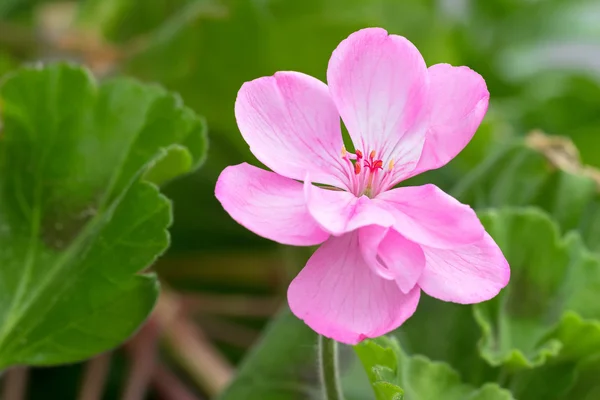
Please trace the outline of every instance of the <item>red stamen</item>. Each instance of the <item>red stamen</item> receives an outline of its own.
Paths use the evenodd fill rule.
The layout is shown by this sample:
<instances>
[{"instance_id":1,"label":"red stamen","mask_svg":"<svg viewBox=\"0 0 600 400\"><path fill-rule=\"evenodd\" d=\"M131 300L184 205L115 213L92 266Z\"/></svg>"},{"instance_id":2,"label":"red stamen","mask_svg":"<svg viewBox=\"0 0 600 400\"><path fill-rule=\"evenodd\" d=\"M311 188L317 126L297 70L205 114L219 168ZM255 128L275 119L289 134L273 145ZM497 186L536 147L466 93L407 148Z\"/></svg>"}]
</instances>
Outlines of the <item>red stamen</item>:
<instances>
[{"instance_id":1,"label":"red stamen","mask_svg":"<svg viewBox=\"0 0 600 400\"><path fill-rule=\"evenodd\" d=\"M363 155L361 151L360 150L356 150L355 154L356 154L358 160L361 160L363 157Z\"/></svg>"},{"instance_id":2,"label":"red stamen","mask_svg":"<svg viewBox=\"0 0 600 400\"><path fill-rule=\"evenodd\" d=\"M355 166L354 164L354 170L356 175L360 174L361 170L361 166L359 162L356 162Z\"/></svg>"},{"instance_id":3,"label":"red stamen","mask_svg":"<svg viewBox=\"0 0 600 400\"><path fill-rule=\"evenodd\" d=\"M378 169L383 169L382 167L383 163L382 160L378 160L374 162L371 169L374 170Z\"/></svg>"}]
</instances>

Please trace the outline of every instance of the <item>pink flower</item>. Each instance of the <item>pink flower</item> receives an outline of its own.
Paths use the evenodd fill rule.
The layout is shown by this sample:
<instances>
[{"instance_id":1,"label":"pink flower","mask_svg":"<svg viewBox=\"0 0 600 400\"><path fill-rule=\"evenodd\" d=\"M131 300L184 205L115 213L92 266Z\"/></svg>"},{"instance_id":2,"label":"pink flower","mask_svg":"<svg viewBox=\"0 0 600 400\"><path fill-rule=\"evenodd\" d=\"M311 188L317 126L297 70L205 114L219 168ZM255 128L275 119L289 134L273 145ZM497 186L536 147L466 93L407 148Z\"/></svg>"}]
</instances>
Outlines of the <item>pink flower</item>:
<instances>
[{"instance_id":1,"label":"pink flower","mask_svg":"<svg viewBox=\"0 0 600 400\"><path fill-rule=\"evenodd\" d=\"M412 43L400 36L390 35L383 29L371 28L353 33L338 46L329 61L326 85L315 78L296 72L280 72L245 83L239 91L235 106L235 113L240 130L254 155L274 172L263 170L244 163L226 168L220 176L216 188L216 195L226 211L239 223L259 235L283 244L303 246L322 244L288 288L288 301L292 312L318 333L344 343L354 344L368 337L377 337L397 328L414 313L422 291L441 300L466 304L484 301L493 297L508 283L510 271L502 252L486 232L472 209L451 197L434 185L393 188L399 182L424 171L441 167L457 155L472 138L488 107L489 94L483 78L469 68L438 64L427 68L422 56ZM347 128L355 150L351 152L344 148L340 124L340 116Z\"/></svg>"}]
</instances>

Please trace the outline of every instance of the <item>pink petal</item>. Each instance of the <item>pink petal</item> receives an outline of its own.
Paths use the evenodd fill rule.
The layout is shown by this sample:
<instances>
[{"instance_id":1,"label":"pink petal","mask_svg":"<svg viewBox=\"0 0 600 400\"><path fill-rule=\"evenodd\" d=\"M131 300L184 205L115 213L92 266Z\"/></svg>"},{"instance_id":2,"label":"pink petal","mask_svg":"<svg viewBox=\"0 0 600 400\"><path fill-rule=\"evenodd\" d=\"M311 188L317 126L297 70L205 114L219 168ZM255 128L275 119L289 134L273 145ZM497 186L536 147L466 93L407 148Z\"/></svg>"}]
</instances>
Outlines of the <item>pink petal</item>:
<instances>
[{"instance_id":1,"label":"pink petal","mask_svg":"<svg viewBox=\"0 0 600 400\"><path fill-rule=\"evenodd\" d=\"M345 168L341 155L343 146L339 116L329 94L327 86L322 82L307 75L295 72L278 72L273 76L260 78L244 84L238 94L235 106L235 113L239 129L254 155L263 163L278 174L294 179L302 180L308 171L316 182L342 187L346 187Z\"/></svg>"},{"instance_id":2,"label":"pink petal","mask_svg":"<svg viewBox=\"0 0 600 400\"><path fill-rule=\"evenodd\" d=\"M288 290L288 302L293 313L318 333L346 344L355 344L366 338L375 337L388 333L399 326L415 312L421 291L417 286L407 294L402 293L394 281L382 279L369 268L361 256L358 241L358 234L354 232L340 237L331 237L312 256L305 267L291 283Z\"/></svg>"},{"instance_id":3,"label":"pink petal","mask_svg":"<svg viewBox=\"0 0 600 400\"><path fill-rule=\"evenodd\" d=\"M506 286L510 277L510 269L508 263L499 248L489 234L485 233L484 237L476 243L454 249L447 250L423 247L426 259L426 268L419 280L418 284L429 295L442 300L465 304L477 303L491 299L498 294L500 290Z\"/></svg>"},{"instance_id":4,"label":"pink petal","mask_svg":"<svg viewBox=\"0 0 600 400\"><path fill-rule=\"evenodd\" d=\"M385 279L394 279L403 293L407 293L415 287L425 267L425 257L423 251L420 246L408 240L393 229L387 229L376 226L367 226L359 230L359 235L360 247L363 257L375 272Z\"/></svg>"},{"instance_id":5,"label":"pink petal","mask_svg":"<svg viewBox=\"0 0 600 400\"><path fill-rule=\"evenodd\" d=\"M378 255L378 247L387 235L389 228L385 228L375 225L370 225L359 229L359 243L362 256L366 263L376 274L385 279L394 281L395 277L394 271L390 270L387 266L377 259Z\"/></svg>"},{"instance_id":6,"label":"pink petal","mask_svg":"<svg viewBox=\"0 0 600 400\"><path fill-rule=\"evenodd\" d=\"M369 28L353 33L338 46L330 59L327 74L328 83L332 97L356 148L367 154L372 150L376 150L376 157L383 160L385 166L393 160L398 170L412 170L416 165L421 154L426 132L426 121L428 82L427 68L422 56L413 44L404 37L388 34L385 30L378 28Z\"/></svg>"},{"instance_id":7,"label":"pink petal","mask_svg":"<svg viewBox=\"0 0 600 400\"><path fill-rule=\"evenodd\" d=\"M488 108L489 94L484 79L477 73L467 67L454 67L448 64L436 64L428 68L430 83L430 124L421 158L414 174L443 166L456 156L470 141L478 128Z\"/></svg>"},{"instance_id":8,"label":"pink petal","mask_svg":"<svg viewBox=\"0 0 600 400\"><path fill-rule=\"evenodd\" d=\"M434 185L429 184L424 186L410 187L400 187L380 194L376 199L394 218L394 229L409 240L419 244L439 248L452 248L478 241L484 235L484 229L475 213L470 207L459 202Z\"/></svg>"},{"instance_id":9,"label":"pink petal","mask_svg":"<svg viewBox=\"0 0 600 400\"><path fill-rule=\"evenodd\" d=\"M316 221L309 215L304 198L303 185L298 182L244 163L234 166L227 167L220 175L215 190L215 195L232 218L248 229L261 236L284 244L304 246L320 244L328 238L329 234L319 227Z\"/></svg>"},{"instance_id":10,"label":"pink petal","mask_svg":"<svg viewBox=\"0 0 600 400\"><path fill-rule=\"evenodd\" d=\"M361 227L369 225L377 225L388 227L393 223L393 218L391 214L380 207L371 199L365 196L357 197L353 194L349 192L338 190L330 190L312 185L308 176L304 181L306 203L311 216L316 220L323 229L334 235L338 236L355 230Z\"/></svg>"}]
</instances>

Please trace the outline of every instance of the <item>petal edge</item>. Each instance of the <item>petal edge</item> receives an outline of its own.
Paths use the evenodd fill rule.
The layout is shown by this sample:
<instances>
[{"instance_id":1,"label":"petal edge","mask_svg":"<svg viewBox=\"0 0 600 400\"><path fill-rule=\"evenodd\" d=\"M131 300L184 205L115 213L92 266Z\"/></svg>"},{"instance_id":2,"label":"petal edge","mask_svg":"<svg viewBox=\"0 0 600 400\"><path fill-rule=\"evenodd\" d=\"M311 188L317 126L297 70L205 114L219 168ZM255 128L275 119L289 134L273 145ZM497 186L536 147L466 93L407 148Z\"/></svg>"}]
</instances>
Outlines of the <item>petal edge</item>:
<instances>
[{"instance_id":1,"label":"petal edge","mask_svg":"<svg viewBox=\"0 0 600 400\"><path fill-rule=\"evenodd\" d=\"M235 104L235 114L238 126L243 137L258 160L275 172L291 179L302 180L308 171L317 182L345 188L346 180L341 155L343 144L339 115L330 97L328 88L324 83L308 75L296 72L278 72L272 76L263 77L244 83L238 93Z\"/></svg>"},{"instance_id":2,"label":"petal edge","mask_svg":"<svg viewBox=\"0 0 600 400\"><path fill-rule=\"evenodd\" d=\"M471 140L477 130L487 111L490 95L483 77L476 72L465 66L454 67L448 64L437 64L427 68L430 80L430 96L429 100L430 122L422 154L417 167L412 176L427 170L441 168L459 154Z\"/></svg>"},{"instance_id":3,"label":"petal edge","mask_svg":"<svg viewBox=\"0 0 600 400\"><path fill-rule=\"evenodd\" d=\"M323 230L309 214L304 198L302 183L289 179L268 171L244 163L235 166L231 166L222 171L218 179L215 190L215 195L224 208L234 220L258 235L283 244L303 246L320 244L326 240L329 234Z\"/></svg>"},{"instance_id":4,"label":"petal edge","mask_svg":"<svg viewBox=\"0 0 600 400\"><path fill-rule=\"evenodd\" d=\"M426 262L426 267L419 280L419 284L424 292L431 296L441 300L464 304L472 304L488 300L494 297L508 284L510 277L510 267L502 252L490 235L485 233L484 238L476 243L454 249L436 249L424 247Z\"/></svg>"}]
</instances>

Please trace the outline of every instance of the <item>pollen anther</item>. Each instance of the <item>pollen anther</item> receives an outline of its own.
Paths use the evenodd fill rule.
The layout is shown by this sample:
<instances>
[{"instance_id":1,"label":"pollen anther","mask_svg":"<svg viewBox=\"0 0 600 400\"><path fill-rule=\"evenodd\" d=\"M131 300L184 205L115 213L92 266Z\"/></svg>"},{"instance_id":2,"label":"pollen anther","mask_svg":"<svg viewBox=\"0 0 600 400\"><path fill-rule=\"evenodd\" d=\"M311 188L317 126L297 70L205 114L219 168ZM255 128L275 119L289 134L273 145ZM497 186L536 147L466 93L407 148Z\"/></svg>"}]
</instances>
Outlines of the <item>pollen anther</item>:
<instances>
[{"instance_id":1,"label":"pollen anther","mask_svg":"<svg viewBox=\"0 0 600 400\"><path fill-rule=\"evenodd\" d=\"M361 166L359 162L357 162L354 166L354 171L356 175L360 174L361 170Z\"/></svg>"}]
</instances>

